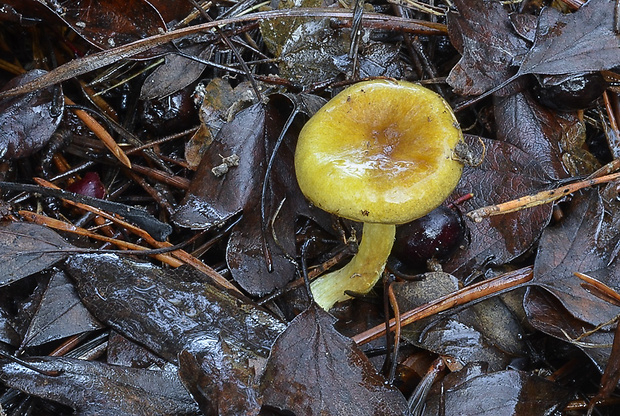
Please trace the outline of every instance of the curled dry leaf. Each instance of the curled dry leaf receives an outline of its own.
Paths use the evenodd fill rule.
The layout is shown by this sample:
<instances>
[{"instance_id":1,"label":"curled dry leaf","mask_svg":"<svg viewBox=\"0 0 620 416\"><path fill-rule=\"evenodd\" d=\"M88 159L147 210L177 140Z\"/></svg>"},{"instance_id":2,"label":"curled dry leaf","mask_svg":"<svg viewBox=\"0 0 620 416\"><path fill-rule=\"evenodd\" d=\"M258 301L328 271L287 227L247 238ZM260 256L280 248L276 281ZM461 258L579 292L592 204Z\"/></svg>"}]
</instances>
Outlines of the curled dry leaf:
<instances>
[{"instance_id":1,"label":"curled dry leaf","mask_svg":"<svg viewBox=\"0 0 620 416\"><path fill-rule=\"evenodd\" d=\"M224 125L233 119L237 112L243 110L244 106L250 105L256 97L254 92L249 82L242 82L234 88L230 85L229 81L222 78L214 78L204 88L204 97L199 110L200 125L198 130L192 137L185 147L185 157L191 169L196 170L200 164L203 156Z\"/></svg>"}]
</instances>

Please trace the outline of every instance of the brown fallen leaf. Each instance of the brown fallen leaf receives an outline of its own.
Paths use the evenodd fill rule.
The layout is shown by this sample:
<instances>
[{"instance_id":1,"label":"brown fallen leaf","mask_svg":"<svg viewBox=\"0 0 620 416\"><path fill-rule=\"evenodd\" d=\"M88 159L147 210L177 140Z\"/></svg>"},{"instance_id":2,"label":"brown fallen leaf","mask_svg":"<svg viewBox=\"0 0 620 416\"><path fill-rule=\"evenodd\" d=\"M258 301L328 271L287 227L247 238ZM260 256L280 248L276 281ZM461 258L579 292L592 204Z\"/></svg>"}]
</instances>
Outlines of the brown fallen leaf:
<instances>
[{"instance_id":1,"label":"brown fallen leaf","mask_svg":"<svg viewBox=\"0 0 620 416\"><path fill-rule=\"evenodd\" d=\"M342 335L333 328L334 318L314 304L293 320L274 345L261 383L265 406L298 415L315 416L328 414L334 416L351 415L352 411L358 416L373 415L403 415L406 411L406 402L402 394L377 374L375 368L349 338Z\"/></svg>"}]
</instances>

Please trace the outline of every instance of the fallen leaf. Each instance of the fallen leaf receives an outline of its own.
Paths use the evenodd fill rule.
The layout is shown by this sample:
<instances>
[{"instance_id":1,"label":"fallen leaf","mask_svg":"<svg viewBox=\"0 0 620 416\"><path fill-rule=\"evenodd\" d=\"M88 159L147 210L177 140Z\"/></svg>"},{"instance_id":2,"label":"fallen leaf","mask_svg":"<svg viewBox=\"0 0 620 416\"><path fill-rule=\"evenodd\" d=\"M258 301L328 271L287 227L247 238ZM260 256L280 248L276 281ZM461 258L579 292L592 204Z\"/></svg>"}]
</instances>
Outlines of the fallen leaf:
<instances>
[{"instance_id":1,"label":"fallen leaf","mask_svg":"<svg viewBox=\"0 0 620 416\"><path fill-rule=\"evenodd\" d=\"M73 285L62 271L58 271L51 278L35 314L22 341L22 348L34 346L85 332L103 328L101 324L92 316L80 301Z\"/></svg>"},{"instance_id":2,"label":"fallen leaf","mask_svg":"<svg viewBox=\"0 0 620 416\"><path fill-rule=\"evenodd\" d=\"M73 248L71 244L67 243L62 237L47 227L30 223L16 222L0 223L0 261L4 266L4 271L0 279L0 287L9 284L46 268L63 259L67 256L66 250Z\"/></svg>"},{"instance_id":3,"label":"fallen leaf","mask_svg":"<svg viewBox=\"0 0 620 416\"><path fill-rule=\"evenodd\" d=\"M139 369L109 365L101 362L92 362L76 359L57 357L29 357L27 362L41 371L58 372L58 375L46 375L6 360L0 361L0 378L8 386L33 395L61 403L74 408L77 415L143 416L168 415L199 415L198 408L180 382L176 372Z\"/></svg>"},{"instance_id":4,"label":"fallen leaf","mask_svg":"<svg viewBox=\"0 0 620 416\"><path fill-rule=\"evenodd\" d=\"M422 320L403 327L402 332L403 339L419 347L443 356L450 356L463 365L470 363L485 363L490 371L497 371L505 368L514 357L525 355L524 347L517 335L524 333L518 321L499 299L494 298L479 303L448 317L441 319L434 317ZM392 285L400 310L409 310L458 290L459 282L455 277L446 273L435 272L422 274L419 281L396 283Z\"/></svg>"},{"instance_id":5,"label":"fallen leaf","mask_svg":"<svg viewBox=\"0 0 620 416\"><path fill-rule=\"evenodd\" d=\"M499 2L488 0L458 0L454 2L457 10L450 10L447 14L447 25L451 41L460 52L462 56L458 63L453 67L446 81L459 95L479 95L501 83L511 77L516 72L513 62L517 56L527 51L527 42L516 34L508 17L509 13L505 5Z\"/></svg>"},{"instance_id":6,"label":"fallen leaf","mask_svg":"<svg viewBox=\"0 0 620 416\"><path fill-rule=\"evenodd\" d=\"M531 283L546 289L559 299L568 312L580 320L595 325L606 322L618 315L620 308L602 300L582 288L580 279L574 276L574 272L584 273L599 280L617 290L620 286L620 268L617 260L613 258L613 247L605 246L600 248L597 242L601 228L606 227L603 221L604 213L601 198L596 190L591 190L575 195L569 209L565 210L564 220L560 224L546 228L541 237L534 265L534 277Z\"/></svg>"},{"instance_id":7,"label":"fallen leaf","mask_svg":"<svg viewBox=\"0 0 620 416\"><path fill-rule=\"evenodd\" d=\"M475 376L454 387L446 388L444 392L432 396L429 400L423 415L428 416L442 414L446 416L545 416L562 410L564 404L568 399L569 391L555 383L528 373L512 370L506 370Z\"/></svg>"},{"instance_id":8,"label":"fallen leaf","mask_svg":"<svg viewBox=\"0 0 620 416\"><path fill-rule=\"evenodd\" d=\"M9 160L21 158L31 155L41 149L50 139L61 121L64 110L64 102L62 98L62 88L49 87L22 96L4 99L0 101L0 159ZM47 71L36 69L25 74L18 76L2 87L2 91L27 83L47 73Z\"/></svg>"},{"instance_id":9,"label":"fallen leaf","mask_svg":"<svg viewBox=\"0 0 620 416\"><path fill-rule=\"evenodd\" d=\"M475 195L460 205L460 209L466 211L487 205L496 204L539 191L549 183L549 179L537 161L530 155L507 143L495 140L481 139L486 149L486 156L479 166L465 167L462 178L452 195L446 202L470 193ZM522 254L531 247L550 220L551 212L551 205L543 205L512 213L486 218L480 222L466 221L469 232L470 240L468 244L463 244L443 266L445 271L449 272L460 278L464 278L475 268L488 263L501 264L508 262ZM482 146L476 137L465 138L474 151L480 156Z\"/></svg>"},{"instance_id":10,"label":"fallen leaf","mask_svg":"<svg viewBox=\"0 0 620 416\"><path fill-rule=\"evenodd\" d=\"M349 415L353 412L357 415L403 415L406 411L406 401L400 392L390 385L380 376L367 358L350 339L342 335L333 328L334 318L314 304L293 320L287 329L277 340L270 355L261 384L265 406L298 415Z\"/></svg>"},{"instance_id":11,"label":"fallen leaf","mask_svg":"<svg viewBox=\"0 0 620 416\"><path fill-rule=\"evenodd\" d=\"M220 411L219 415L236 416L240 407L255 408L257 401L258 387L254 377L247 377L250 370L259 378L263 368L259 365L267 356L276 337L285 329L285 325L263 310L243 299L223 292L206 281L204 276L192 269L165 269L149 264L107 255L83 255L70 257L65 266L76 282L77 290L84 303L98 319L129 338L147 347L156 354L172 363L179 363L179 357L184 357L183 368L202 369L200 374L183 372L183 378L190 391L208 395L206 401ZM209 388L205 390L194 384L206 379ZM234 403L243 405L227 406L225 400L229 397L235 397Z\"/></svg>"},{"instance_id":12,"label":"fallen leaf","mask_svg":"<svg viewBox=\"0 0 620 416\"><path fill-rule=\"evenodd\" d=\"M65 0L61 3L57 2L43 2L35 0L8 0L4 1L29 16L35 16L51 22L54 18L63 22L81 36L84 40L101 49L108 49L158 34L167 29L165 23L157 10L147 0L107 0L103 2L92 0ZM162 45L140 55L142 59L155 57L175 50L171 45Z\"/></svg>"},{"instance_id":13,"label":"fallen leaf","mask_svg":"<svg viewBox=\"0 0 620 416\"><path fill-rule=\"evenodd\" d=\"M203 158L184 200L173 216L173 221L182 226L197 229L208 229L215 226L219 226L243 209L252 192L256 192L262 177L257 171L265 156L264 152L265 106L260 102L240 111L231 122L223 126L208 152ZM224 158L237 157L239 162L230 166L225 164ZM213 168L227 165L226 172L214 173Z\"/></svg>"},{"instance_id":14,"label":"fallen leaf","mask_svg":"<svg viewBox=\"0 0 620 416\"><path fill-rule=\"evenodd\" d=\"M574 317L551 292L541 288L529 287L523 302L528 322L537 330L554 337L564 342L570 343L582 350L587 357L592 360L598 370L602 374L609 360L614 334L607 329L595 331L587 336L583 336L586 331L593 331L596 327Z\"/></svg>"},{"instance_id":15,"label":"fallen leaf","mask_svg":"<svg viewBox=\"0 0 620 416\"><path fill-rule=\"evenodd\" d=\"M244 360L229 360L225 359L215 360L207 355L199 353L191 353L184 350L179 355L179 375L186 388L191 394L205 416L254 416L258 414L261 407L262 399L258 393L259 389L259 380L265 364L265 359L259 360L254 356ZM234 351L235 347L221 338L214 346L216 350L221 352L226 357L238 357L247 356L241 350Z\"/></svg>"},{"instance_id":16,"label":"fallen leaf","mask_svg":"<svg viewBox=\"0 0 620 416\"><path fill-rule=\"evenodd\" d=\"M573 13L563 14L554 8L549 6L544 8L539 17L534 45L525 56L517 75L532 74L542 74L553 75L599 71L612 68L620 64L620 37L614 30L614 19L616 3L614 0L590 0Z\"/></svg>"},{"instance_id":17,"label":"fallen leaf","mask_svg":"<svg viewBox=\"0 0 620 416\"><path fill-rule=\"evenodd\" d=\"M171 365L167 362L144 347L132 341L115 331L111 330L108 337L106 355L106 362L109 364L127 367L151 369L156 368L165 369Z\"/></svg>"},{"instance_id":18,"label":"fallen leaf","mask_svg":"<svg viewBox=\"0 0 620 416\"><path fill-rule=\"evenodd\" d=\"M226 249L226 260L235 281L250 294L261 296L282 287L296 276L296 262L295 218L302 215L313 217L318 208L312 208L302 195L294 175L294 147L299 125L295 124L297 115L308 115L323 104L322 99L305 94L298 98L279 94L270 96L268 104L255 104L237 113L232 121L224 125L204 156L182 204L176 211L173 220L182 226L194 228L209 228L220 226L235 215L242 213L242 217L233 229ZM224 159L234 155L239 159L228 167Z\"/></svg>"},{"instance_id":19,"label":"fallen leaf","mask_svg":"<svg viewBox=\"0 0 620 416\"><path fill-rule=\"evenodd\" d=\"M145 80L142 86L139 99L143 100L160 99L169 96L191 84L198 79L206 67L206 64L188 58L178 54L169 54L164 57L164 63L151 72ZM196 56L199 60L208 61L211 57L213 53L213 47L206 46L199 44L184 49L182 53L192 56Z\"/></svg>"},{"instance_id":20,"label":"fallen leaf","mask_svg":"<svg viewBox=\"0 0 620 416\"><path fill-rule=\"evenodd\" d=\"M567 115L562 118L555 112L546 108L535 101L526 88L527 84L517 80L511 86L513 93L505 96L494 96L494 113L497 139L512 144L528 154L539 163L541 168L550 178L558 179L568 177L567 170L562 161L563 148L562 143L569 126L579 122L577 118L571 115Z\"/></svg>"}]
</instances>

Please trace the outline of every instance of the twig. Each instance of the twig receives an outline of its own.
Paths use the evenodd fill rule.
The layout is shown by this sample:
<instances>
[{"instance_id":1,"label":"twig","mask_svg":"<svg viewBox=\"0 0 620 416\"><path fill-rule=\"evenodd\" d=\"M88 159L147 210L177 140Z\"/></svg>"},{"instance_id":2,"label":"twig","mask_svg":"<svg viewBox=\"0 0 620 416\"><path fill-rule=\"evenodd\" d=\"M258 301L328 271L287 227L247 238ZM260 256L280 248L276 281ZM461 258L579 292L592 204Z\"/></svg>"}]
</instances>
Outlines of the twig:
<instances>
[{"instance_id":1,"label":"twig","mask_svg":"<svg viewBox=\"0 0 620 416\"><path fill-rule=\"evenodd\" d=\"M540 192L536 194L526 196L500 204L487 206L468 212L466 215L475 222L479 222L486 217L509 213L536 206L552 202L578 190L600 184L606 183L620 178L620 173L617 173L601 177L589 179L577 182L554 189Z\"/></svg>"},{"instance_id":2,"label":"twig","mask_svg":"<svg viewBox=\"0 0 620 416\"><path fill-rule=\"evenodd\" d=\"M533 266L528 266L523 268L477 283L454 292L401 314L400 320L402 327L419 320L470 302L479 301L526 285L533 279ZM351 338L359 345L367 343L384 335L386 329L384 324L378 325ZM391 319L389 323L390 331L394 331L396 324L395 319Z\"/></svg>"}]
</instances>

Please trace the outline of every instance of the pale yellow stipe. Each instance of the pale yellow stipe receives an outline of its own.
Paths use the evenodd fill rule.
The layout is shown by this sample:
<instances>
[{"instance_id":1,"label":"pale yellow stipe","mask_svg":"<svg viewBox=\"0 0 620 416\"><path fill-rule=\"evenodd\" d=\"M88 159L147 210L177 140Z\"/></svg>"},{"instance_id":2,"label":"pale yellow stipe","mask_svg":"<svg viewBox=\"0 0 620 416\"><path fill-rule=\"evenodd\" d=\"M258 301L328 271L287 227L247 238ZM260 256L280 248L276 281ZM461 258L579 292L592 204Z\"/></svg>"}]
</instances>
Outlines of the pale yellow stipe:
<instances>
[{"instance_id":1,"label":"pale yellow stipe","mask_svg":"<svg viewBox=\"0 0 620 416\"><path fill-rule=\"evenodd\" d=\"M337 302L351 298L344 292L366 293L375 285L380 278L393 245L396 227L392 224L365 223L363 227L362 239L358 247L358 252L348 264L341 269L321 276L311 283L311 289L316 303L327 311Z\"/></svg>"}]
</instances>

